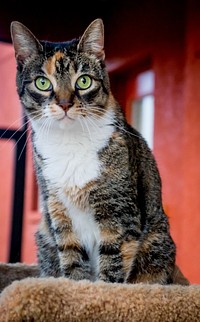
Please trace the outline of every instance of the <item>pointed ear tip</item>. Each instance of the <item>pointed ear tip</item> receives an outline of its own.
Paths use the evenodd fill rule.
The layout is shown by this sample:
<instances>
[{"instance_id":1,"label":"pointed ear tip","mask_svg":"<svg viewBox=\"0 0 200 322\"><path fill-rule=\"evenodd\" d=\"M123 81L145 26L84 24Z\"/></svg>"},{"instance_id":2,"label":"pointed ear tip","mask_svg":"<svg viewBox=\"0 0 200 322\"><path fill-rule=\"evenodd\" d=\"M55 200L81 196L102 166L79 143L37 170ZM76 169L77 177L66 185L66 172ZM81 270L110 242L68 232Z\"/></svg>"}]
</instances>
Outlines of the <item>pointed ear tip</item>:
<instances>
[{"instance_id":1,"label":"pointed ear tip","mask_svg":"<svg viewBox=\"0 0 200 322\"><path fill-rule=\"evenodd\" d=\"M16 21L11 21L10 25L11 27L18 24L22 24L20 22Z\"/></svg>"},{"instance_id":2,"label":"pointed ear tip","mask_svg":"<svg viewBox=\"0 0 200 322\"><path fill-rule=\"evenodd\" d=\"M98 22L103 23L103 19L101 18L97 18L96 21L100 21Z\"/></svg>"},{"instance_id":3,"label":"pointed ear tip","mask_svg":"<svg viewBox=\"0 0 200 322\"><path fill-rule=\"evenodd\" d=\"M94 20L103 26L104 25L103 20L102 18L96 18L98 19Z\"/></svg>"},{"instance_id":4,"label":"pointed ear tip","mask_svg":"<svg viewBox=\"0 0 200 322\"><path fill-rule=\"evenodd\" d=\"M98 18L96 19L91 22L91 25L95 25L96 24L97 25L101 25L103 28L104 25L103 20L100 18Z\"/></svg>"},{"instance_id":5,"label":"pointed ear tip","mask_svg":"<svg viewBox=\"0 0 200 322\"><path fill-rule=\"evenodd\" d=\"M22 25L20 22L16 21L12 21L10 24L10 28L11 32L16 28Z\"/></svg>"}]
</instances>

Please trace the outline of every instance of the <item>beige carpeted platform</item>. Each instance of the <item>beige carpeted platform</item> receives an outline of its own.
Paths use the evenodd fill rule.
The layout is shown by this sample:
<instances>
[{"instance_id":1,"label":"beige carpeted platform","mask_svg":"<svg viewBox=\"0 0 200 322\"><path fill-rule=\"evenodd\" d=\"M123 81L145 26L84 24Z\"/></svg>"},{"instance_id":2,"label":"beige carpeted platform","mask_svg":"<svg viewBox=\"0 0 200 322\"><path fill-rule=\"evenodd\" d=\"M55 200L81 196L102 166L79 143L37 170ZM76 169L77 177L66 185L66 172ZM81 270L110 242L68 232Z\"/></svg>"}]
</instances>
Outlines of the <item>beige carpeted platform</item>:
<instances>
[{"instance_id":1,"label":"beige carpeted platform","mask_svg":"<svg viewBox=\"0 0 200 322\"><path fill-rule=\"evenodd\" d=\"M110 284L102 282L76 281L63 278L37 278L38 270L36 265L31 266L20 264L0 264L0 286L3 290L0 296L0 322L23 322L27 321L68 322L74 321L99 322L109 321L110 322L137 322L141 321L148 322L200 322L200 285L183 285L177 284L168 286L137 284L133 285L117 284ZM185 283L183 276L180 277L179 282Z\"/></svg>"}]
</instances>

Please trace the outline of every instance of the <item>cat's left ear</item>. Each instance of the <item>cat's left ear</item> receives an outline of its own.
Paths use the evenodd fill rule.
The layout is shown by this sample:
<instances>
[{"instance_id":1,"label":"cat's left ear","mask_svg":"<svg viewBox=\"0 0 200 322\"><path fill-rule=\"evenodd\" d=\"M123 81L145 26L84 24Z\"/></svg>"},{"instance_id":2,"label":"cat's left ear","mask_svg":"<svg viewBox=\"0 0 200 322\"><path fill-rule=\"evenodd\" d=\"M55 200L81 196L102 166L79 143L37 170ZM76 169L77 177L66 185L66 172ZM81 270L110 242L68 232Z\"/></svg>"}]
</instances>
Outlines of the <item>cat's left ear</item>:
<instances>
[{"instance_id":1,"label":"cat's left ear","mask_svg":"<svg viewBox=\"0 0 200 322\"><path fill-rule=\"evenodd\" d=\"M103 60L105 59L104 44L104 27L102 19L99 18L95 20L88 26L80 40L78 46L78 50L86 52L93 54L99 59Z\"/></svg>"},{"instance_id":2,"label":"cat's left ear","mask_svg":"<svg viewBox=\"0 0 200 322\"><path fill-rule=\"evenodd\" d=\"M12 42L14 47L16 59L20 62L22 62L32 55L36 55L37 57L39 50L43 49L41 44L33 34L26 26L21 23L17 21L13 21L11 24L11 34Z\"/></svg>"}]
</instances>

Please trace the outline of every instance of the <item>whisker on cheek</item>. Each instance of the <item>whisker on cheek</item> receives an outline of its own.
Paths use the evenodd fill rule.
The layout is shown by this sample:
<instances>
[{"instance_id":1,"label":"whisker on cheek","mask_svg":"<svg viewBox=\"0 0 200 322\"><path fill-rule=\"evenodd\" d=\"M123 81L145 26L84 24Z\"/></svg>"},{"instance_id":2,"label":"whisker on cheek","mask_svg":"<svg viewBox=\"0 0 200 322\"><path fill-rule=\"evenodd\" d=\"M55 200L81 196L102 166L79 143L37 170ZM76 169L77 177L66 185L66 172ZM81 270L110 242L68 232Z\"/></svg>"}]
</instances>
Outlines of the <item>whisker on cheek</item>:
<instances>
[{"instance_id":1,"label":"whisker on cheek","mask_svg":"<svg viewBox=\"0 0 200 322\"><path fill-rule=\"evenodd\" d=\"M87 123L87 121L84 117L83 119L83 123L86 127L89 135L90 140L93 144L93 142L91 134L89 127Z\"/></svg>"},{"instance_id":2,"label":"whisker on cheek","mask_svg":"<svg viewBox=\"0 0 200 322\"><path fill-rule=\"evenodd\" d=\"M81 117L79 117L78 120L80 122L83 133L85 133L84 127L82 121ZM80 114L80 116L81 116L81 115Z\"/></svg>"},{"instance_id":3,"label":"whisker on cheek","mask_svg":"<svg viewBox=\"0 0 200 322\"><path fill-rule=\"evenodd\" d=\"M7 142L8 143L13 139L17 132L22 130L25 126L30 124L30 120L31 119L27 118L26 122L25 122L16 130L13 133L8 139L5 139L5 141L1 146L1 147L0 151L4 151L2 150L7 146ZM20 121L24 120L24 116L21 117L15 121L5 130L1 136L1 139L7 132L7 131L11 129L13 125ZM23 132L12 148L12 152L13 151L20 140L28 133L29 129L29 127L26 127L28 128L24 131ZM19 160L25 148L30 137L30 133L27 138L23 148L22 147L22 152L21 152L18 160ZM31 113L32 119L35 119L37 117L33 112Z\"/></svg>"},{"instance_id":4,"label":"whisker on cheek","mask_svg":"<svg viewBox=\"0 0 200 322\"><path fill-rule=\"evenodd\" d=\"M104 121L105 120L107 120L107 116L109 116L109 114L112 118L112 112L107 110L105 114L105 110L103 110L99 107L94 105L90 105L87 111L88 115L96 121L97 119L96 115L97 116L98 114L98 118ZM113 120L113 123L116 127L117 128L121 130L125 133L129 134L136 137L140 137L139 136L132 132L128 131L121 126L120 125L116 120Z\"/></svg>"}]
</instances>

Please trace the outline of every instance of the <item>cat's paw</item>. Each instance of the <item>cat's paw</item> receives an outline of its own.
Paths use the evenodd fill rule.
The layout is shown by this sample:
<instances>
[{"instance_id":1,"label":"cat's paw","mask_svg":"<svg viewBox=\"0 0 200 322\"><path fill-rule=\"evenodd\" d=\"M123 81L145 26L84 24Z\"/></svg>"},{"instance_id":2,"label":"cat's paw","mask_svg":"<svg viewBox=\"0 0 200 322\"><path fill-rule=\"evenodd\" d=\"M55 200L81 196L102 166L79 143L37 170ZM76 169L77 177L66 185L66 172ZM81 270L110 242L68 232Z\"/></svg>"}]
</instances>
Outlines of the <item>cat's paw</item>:
<instances>
[{"instance_id":1,"label":"cat's paw","mask_svg":"<svg viewBox=\"0 0 200 322\"><path fill-rule=\"evenodd\" d=\"M85 270L81 267L77 267L75 268L65 269L63 273L64 276L70 279L77 280L77 281L86 279L88 280L92 280L92 275L90 271Z\"/></svg>"},{"instance_id":2,"label":"cat's paw","mask_svg":"<svg viewBox=\"0 0 200 322\"><path fill-rule=\"evenodd\" d=\"M99 280L109 283L124 283L124 281L125 281L123 276L121 275L123 274L112 274L114 275L101 273L99 275Z\"/></svg>"},{"instance_id":3,"label":"cat's paw","mask_svg":"<svg viewBox=\"0 0 200 322\"><path fill-rule=\"evenodd\" d=\"M68 276L68 278L79 281L80 280L85 280L83 279L90 280L92 279L90 274L88 273L83 272L85 273L81 272L83 271L76 271L78 270L75 271Z\"/></svg>"}]
</instances>

